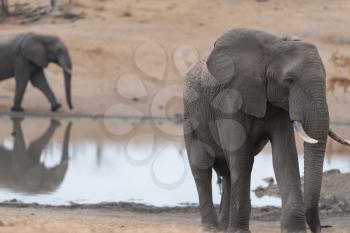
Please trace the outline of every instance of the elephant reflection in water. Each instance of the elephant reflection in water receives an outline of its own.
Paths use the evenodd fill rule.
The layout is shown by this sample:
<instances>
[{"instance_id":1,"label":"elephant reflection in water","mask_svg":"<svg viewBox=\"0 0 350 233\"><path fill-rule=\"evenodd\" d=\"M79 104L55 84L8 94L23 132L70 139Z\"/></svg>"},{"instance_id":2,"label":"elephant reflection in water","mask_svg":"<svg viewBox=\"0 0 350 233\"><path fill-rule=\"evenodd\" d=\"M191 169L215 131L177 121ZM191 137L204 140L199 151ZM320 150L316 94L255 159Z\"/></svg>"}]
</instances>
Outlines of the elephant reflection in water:
<instances>
[{"instance_id":1,"label":"elephant reflection in water","mask_svg":"<svg viewBox=\"0 0 350 233\"><path fill-rule=\"evenodd\" d=\"M53 167L47 168L40 158L44 148L45 148L54 134L60 123L56 120L52 119L48 128L39 138L30 143L28 147L26 145L22 130L21 123L22 119L18 118L12 118L13 128L14 145L13 150L9 150L2 145L0 148L0 188L9 189L19 193L34 194L39 194L53 192L59 187L63 180L67 171L69 158L68 153L70 133L72 125L71 121L66 127L63 142L61 159L59 163Z\"/></svg>"}]
</instances>

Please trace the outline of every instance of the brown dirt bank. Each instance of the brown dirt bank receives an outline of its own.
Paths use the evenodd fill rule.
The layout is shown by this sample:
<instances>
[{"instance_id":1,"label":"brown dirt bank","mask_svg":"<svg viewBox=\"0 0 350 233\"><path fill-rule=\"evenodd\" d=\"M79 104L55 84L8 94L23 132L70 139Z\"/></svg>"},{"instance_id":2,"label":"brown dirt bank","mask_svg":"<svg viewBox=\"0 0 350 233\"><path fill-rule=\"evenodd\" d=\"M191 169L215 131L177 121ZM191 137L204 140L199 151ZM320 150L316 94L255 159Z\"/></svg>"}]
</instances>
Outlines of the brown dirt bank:
<instances>
[{"instance_id":1,"label":"brown dirt bank","mask_svg":"<svg viewBox=\"0 0 350 233\"><path fill-rule=\"evenodd\" d=\"M337 169L324 172L323 177L321 193L320 202L320 208L321 212L325 215L340 214L345 214L350 215L350 173L342 173ZM258 187L255 191L260 196L273 196L280 197L279 193L278 188L276 184L265 187ZM303 190L304 181L303 177L301 178L302 184L302 188Z\"/></svg>"},{"instance_id":2,"label":"brown dirt bank","mask_svg":"<svg viewBox=\"0 0 350 233\"><path fill-rule=\"evenodd\" d=\"M83 233L97 232L101 233L120 232L180 232L201 232L199 213L195 207L168 208L158 208L141 205L121 203L117 204L77 205L69 207L53 207L45 206L8 203L0 205L0 232L29 233L45 232L46 233L66 232ZM280 215L280 209L271 207L266 207L262 208L253 208L252 215L251 228L253 232L262 233L274 233L280 232L278 219ZM350 214L326 214L322 213L322 224L328 228L323 228L323 232L350 233Z\"/></svg>"},{"instance_id":3,"label":"brown dirt bank","mask_svg":"<svg viewBox=\"0 0 350 233\"><path fill-rule=\"evenodd\" d=\"M62 112L77 115L101 116L113 106L120 103L128 105L131 109L115 108L108 114L129 115L138 111L147 116L156 116L151 113L151 105L159 91L170 85L182 85L183 77L173 59L175 49L185 45L193 46L202 57L210 51L216 38L229 29L240 27L256 28L279 35L294 34L317 45L329 75L349 76L346 70L336 68L329 60L333 52L337 50L344 55L350 55L350 32L348 28L350 21L348 14L350 7L350 2L345 0L336 0L332 1L322 0L316 2L311 0L284 1L276 0L261 1L221 0L189 0L180 4L177 0L164 1L154 0L145 1L131 0L118 1L108 0L99 1L91 0L76 0L74 8L76 12L85 11L85 18L74 22L61 20L49 17L31 24L19 25L15 18L0 24L0 35L31 31L41 33L58 35L64 40L71 53L73 61L73 100L74 110L70 113L65 104ZM342 89L337 87L336 94L338 100L330 93L328 99L332 120L338 122L349 122L349 117L343 113L348 107L349 96L342 93ZM30 111L44 113L49 111L49 106L42 94L29 85L24 101L24 108ZM146 56L139 56L143 69L138 68L135 59L135 51L146 42L150 41L162 46L167 56L162 59L150 59ZM63 80L61 70L52 64L46 71L50 84L60 101L64 104ZM8 112L13 102L14 80L0 81L0 112ZM156 106L167 110L156 115L174 115L182 112L181 100L157 103ZM147 72L159 71L159 65L166 59L165 73L160 80L152 78ZM122 90L118 90L117 83L124 74L134 74L137 78L124 81ZM25 2L46 4L47 0L35 0L29 1L20 0L12 2ZM141 98L127 98L122 94L132 97L142 93L146 95ZM157 55L162 54L158 46ZM165 107L161 104L170 105Z\"/></svg>"}]
</instances>

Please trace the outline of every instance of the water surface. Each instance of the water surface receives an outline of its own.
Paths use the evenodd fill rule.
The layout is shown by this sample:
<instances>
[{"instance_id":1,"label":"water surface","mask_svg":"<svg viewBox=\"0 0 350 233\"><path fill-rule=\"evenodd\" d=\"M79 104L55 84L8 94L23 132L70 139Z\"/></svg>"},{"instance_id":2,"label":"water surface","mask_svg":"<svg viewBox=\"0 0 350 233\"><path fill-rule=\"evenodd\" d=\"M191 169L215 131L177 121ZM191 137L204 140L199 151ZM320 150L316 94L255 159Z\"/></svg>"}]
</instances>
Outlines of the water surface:
<instances>
[{"instance_id":1,"label":"water surface","mask_svg":"<svg viewBox=\"0 0 350 233\"><path fill-rule=\"evenodd\" d=\"M104 202L134 202L158 206L174 206L197 203L197 195L195 185L190 170L182 137L181 125L169 123L149 121L145 122L120 120L105 122L101 121L83 120L62 121L31 118L20 120L11 120L7 118L0 118L0 168L0 201L7 201L15 199L27 203L34 203L56 205L68 205L72 203L90 204ZM270 151L266 150L256 157L252 175L252 190L260 185L265 186L264 178L274 176ZM324 170L339 169L343 172L350 172L350 157L345 149L335 144L331 143L327 153ZM280 199L271 197L257 198L253 192L251 196L253 206L275 205L280 206ZM220 190L213 175L214 202L219 204L220 196ZM303 156L299 156L301 175L303 170Z\"/></svg>"}]
</instances>

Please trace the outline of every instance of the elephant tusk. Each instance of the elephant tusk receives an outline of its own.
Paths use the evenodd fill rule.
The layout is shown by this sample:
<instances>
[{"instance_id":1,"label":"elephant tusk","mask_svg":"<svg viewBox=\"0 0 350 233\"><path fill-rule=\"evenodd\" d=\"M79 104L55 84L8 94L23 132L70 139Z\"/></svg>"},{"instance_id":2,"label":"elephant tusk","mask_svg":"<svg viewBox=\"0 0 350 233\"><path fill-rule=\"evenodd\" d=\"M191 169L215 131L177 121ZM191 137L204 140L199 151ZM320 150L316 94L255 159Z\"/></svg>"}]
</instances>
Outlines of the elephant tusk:
<instances>
[{"instance_id":1,"label":"elephant tusk","mask_svg":"<svg viewBox=\"0 0 350 233\"><path fill-rule=\"evenodd\" d=\"M341 144L348 146L350 146L350 141L345 139L338 135L330 128L328 134L330 137Z\"/></svg>"},{"instance_id":2,"label":"elephant tusk","mask_svg":"<svg viewBox=\"0 0 350 233\"><path fill-rule=\"evenodd\" d=\"M295 130L298 135L303 141L311 144L315 144L318 143L318 140L314 139L307 135L303 128L302 124L298 121L293 121L293 126Z\"/></svg>"}]
</instances>

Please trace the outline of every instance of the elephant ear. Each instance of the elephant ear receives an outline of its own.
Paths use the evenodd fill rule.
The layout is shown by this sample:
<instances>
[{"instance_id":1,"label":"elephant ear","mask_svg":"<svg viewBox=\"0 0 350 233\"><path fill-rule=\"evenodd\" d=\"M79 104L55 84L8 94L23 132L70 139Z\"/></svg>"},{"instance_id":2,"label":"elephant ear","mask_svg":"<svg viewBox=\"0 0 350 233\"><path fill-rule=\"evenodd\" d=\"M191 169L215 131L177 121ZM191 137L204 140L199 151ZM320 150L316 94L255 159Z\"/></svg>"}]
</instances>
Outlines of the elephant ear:
<instances>
[{"instance_id":1,"label":"elephant ear","mask_svg":"<svg viewBox=\"0 0 350 233\"><path fill-rule=\"evenodd\" d=\"M207 67L212 76L217 80L219 85L223 85L227 88L233 89L239 92L241 97L232 99L234 106L241 106L239 109L250 115L260 118L265 116L267 100L266 93L266 82L264 76L265 65L263 52L254 34L237 31L233 30L219 38L214 49L209 56L207 60Z\"/></svg>"},{"instance_id":2,"label":"elephant ear","mask_svg":"<svg viewBox=\"0 0 350 233\"><path fill-rule=\"evenodd\" d=\"M27 59L31 61L38 66L42 68L46 67L48 64L48 59L45 46L38 36L34 34L27 34L23 40L22 44L21 45L21 51L23 56Z\"/></svg>"},{"instance_id":3,"label":"elephant ear","mask_svg":"<svg viewBox=\"0 0 350 233\"><path fill-rule=\"evenodd\" d=\"M235 73L235 65L234 61L231 57L230 55L225 52L225 48L221 48L223 49L214 49L209 56L206 63L209 71L216 79L220 84L223 84L229 82L234 77Z\"/></svg>"}]
</instances>

